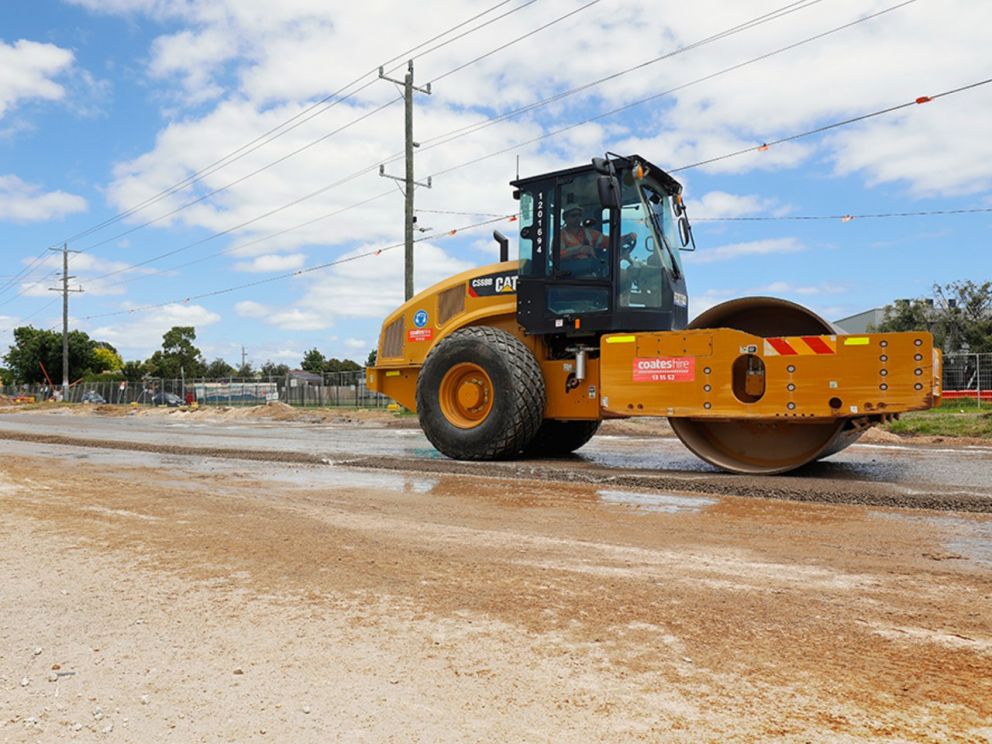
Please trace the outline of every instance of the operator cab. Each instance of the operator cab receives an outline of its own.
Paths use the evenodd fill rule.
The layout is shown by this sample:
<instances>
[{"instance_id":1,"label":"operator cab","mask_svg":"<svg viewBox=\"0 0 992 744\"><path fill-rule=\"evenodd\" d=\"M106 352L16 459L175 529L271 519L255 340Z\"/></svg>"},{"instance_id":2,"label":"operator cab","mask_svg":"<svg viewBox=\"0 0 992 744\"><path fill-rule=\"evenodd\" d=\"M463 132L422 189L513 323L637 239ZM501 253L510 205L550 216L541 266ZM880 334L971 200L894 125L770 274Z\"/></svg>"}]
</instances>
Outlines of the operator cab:
<instances>
[{"instance_id":1,"label":"operator cab","mask_svg":"<svg viewBox=\"0 0 992 744\"><path fill-rule=\"evenodd\" d=\"M649 330L676 330L685 328L688 321L686 285L679 252L691 243L691 232L681 199L682 186L666 173L637 155L593 160L593 164L512 181L520 201L519 279L517 288L519 325L529 334L562 334L569 337L596 336L606 332Z\"/></svg>"}]
</instances>

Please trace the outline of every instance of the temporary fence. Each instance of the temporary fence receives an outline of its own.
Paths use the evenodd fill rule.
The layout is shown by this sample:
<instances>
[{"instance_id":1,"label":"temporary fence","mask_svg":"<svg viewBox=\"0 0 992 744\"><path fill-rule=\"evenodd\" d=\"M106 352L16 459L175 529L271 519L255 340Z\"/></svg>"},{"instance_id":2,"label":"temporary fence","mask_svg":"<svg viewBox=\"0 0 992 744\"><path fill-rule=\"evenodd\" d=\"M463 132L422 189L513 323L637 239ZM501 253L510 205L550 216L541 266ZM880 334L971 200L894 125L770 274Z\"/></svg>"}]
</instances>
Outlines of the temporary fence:
<instances>
[{"instance_id":1,"label":"temporary fence","mask_svg":"<svg viewBox=\"0 0 992 744\"><path fill-rule=\"evenodd\" d=\"M986 402L992 403L992 353L958 353L945 355L943 365L943 396L948 399L970 398L977 401L980 405Z\"/></svg>"},{"instance_id":2,"label":"temporary fence","mask_svg":"<svg viewBox=\"0 0 992 744\"><path fill-rule=\"evenodd\" d=\"M137 382L118 381L80 382L70 387L68 401L119 404L178 405L195 402L201 405L247 406L279 401L292 406L370 408L385 407L391 402L389 398L366 388L365 369L354 371L306 375L292 374L283 377L259 379L190 380L150 378ZM992 354L988 353L946 354L943 361L943 394L946 399L970 398L982 405L992 402ZM45 385L0 386L0 394L10 398L46 400L61 392L61 388Z\"/></svg>"},{"instance_id":3,"label":"temporary fence","mask_svg":"<svg viewBox=\"0 0 992 744\"><path fill-rule=\"evenodd\" d=\"M77 403L136 404L175 406L194 403L205 406L251 406L279 402L296 406L367 408L383 408L391 402L388 398L367 388L363 370L300 376L291 374L286 376L261 379L244 379L232 378L220 380L146 378L137 382L120 380L74 383L69 390L68 401ZM61 395L61 388L42 384L0 387L0 394L10 398L45 400Z\"/></svg>"}]
</instances>

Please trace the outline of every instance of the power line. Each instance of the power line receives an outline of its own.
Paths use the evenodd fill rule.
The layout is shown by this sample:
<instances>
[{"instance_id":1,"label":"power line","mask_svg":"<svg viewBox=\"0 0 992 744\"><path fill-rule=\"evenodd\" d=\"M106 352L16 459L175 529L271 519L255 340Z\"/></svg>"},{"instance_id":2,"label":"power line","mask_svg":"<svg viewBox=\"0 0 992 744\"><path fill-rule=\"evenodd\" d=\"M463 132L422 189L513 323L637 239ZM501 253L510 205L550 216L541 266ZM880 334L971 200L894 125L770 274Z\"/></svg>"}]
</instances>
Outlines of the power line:
<instances>
[{"instance_id":1,"label":"power line","mask_svg":"<svg viewBox=\"0 0 992 744\"><path fill-rule=\"evenodd\" d=\"M358 77L247 143L144 201L91 228L64 239L64 241L74 241L122 220L184 187L194 183L252 152L353 96L375 83L375 79L342 97L342 93L377 71L376 67ZM386 65L403 58L424 46L486 15L511 1L503 0L489 8L386 61ZM520 6L426 51L417 56L423 56L453 41L461 38L531 4L537 0L529 0Z\"/></svg>"},{"instance_id":2,"label":"power line","mask_svg":"<svg viewBox=\"0 0 992 744\"><path fill-rule=\"evenodd\" d=\"M82 317L81 321L143 312L175 304L184 304L193 301L221 295L289 278L300 276L370 256L377 256L385 252L404 246L405 240L381 248L275 276L222 289L168 301L107 313ZM459 233L504 220L516 221L516 215L502 215L496 218L448 230L442 233L415 239L415 243L452 237Z\"/></svg>"},{"instance_id":3,"label":"power line","mask_svg":"<svg viewBox=\"0 0 992 744\"><path fill-rule=\"evenodd\" d=\"M493 117L488 117L476 123L457 128L423 141L421 151L432 149L465 135L476 132L500 122L532 111L649 66L764 24L818 4L821 0L800 0L785 6L679 48L603 77ZM917 1L908 0L903 5Z\"/></svg>"},{"instance_id":4,"label":"power line","mask_svg":"<svg viewBox=\"0 0 992 744\"><path fill-rule=\"evenodd\" d=\"M692 221L696 223L701 222L755 222L778 221L835 221L848 222L861 219L894 218L972 214L981 213L992 213L992 207L986 208L971 208L917 211L877 213L814 215L753 216L721 217L705 217L693 216Z\"/></svg>"},{"instance_id":5,"label":"power line","mask_svg":"<svg viewBox=\"0 0 992 744\"><path fill-rule=\"evenodd\" d=\"M570 124L500 150L436 172L430 175L436 177L482 161L558 135L586 124L606 118L699 84L744 67L783 53L841 31L876 18L917 1L918 0L906 0L895 5L786 46L680 85ZM422 149L426 150L438 145L430 145Z\"/></svg>"},{"instance_id":6,"label":"power line","mask_svg":"<svg viewBox=\"0 0 992 744\"><path fill-rule=\"evenodd\" d=\"M262 172L300 153L361 121L395 103L395 101L390 101L327 134L248 174L191 201L186 203L167 213L111 237L88 246L82 250L90 250L126 236L136 231L174 215ZM459 66L437 78L444 77L507 47L519 40L526 38L601 1L593 0L578 9L558 17L550 22L509 42L486 54ZM324 192L329 189L347 182L375 168L383 162L390 162L398 158L392 157L360 170L348 177L329 186L308 195L285 206L269 212L263 216L267 216ZM111 275L142 266L166 256L171 255L178 251L172 251L109 274ZM528 0L530 1L492 20L497 20L538 0ZM454 40L449 40L424 52L426 54ZM109 275L104 275L96 278L103 278ZM810 0L801 0L808 3ZM818 2L821 0L812 0Z\"/></svg>"},{"instance_id":7,"label":"power line","mask_svg":"<svg viewBox=\"0 0 992 744\"><path fill-rule=\"evenodd\" d=\"M392 100L350 121L334 130L239 178L183 204L164 214L86 247L81 250L88 251L119 239L146 227L157 223L253 177L305 151L364 120L394 104L397 100ZM593 1L509 42L488 53L448 71L438 78L445 77L517 42L551 26L601 1ZM459 36L458 38L521 9L538 0L529 1ZM423 56L456 39L451 39L426 51L418 56ZM302 121L279 133L279 137L304 122ZM358 90L363 90L375 81L371 81ZM237 159L254 150L250 150L239 155Z\"/></svg>"},{"instance_id":8,"label":"power line","mask_svg":"<svg viewBox=\"0 0 992 744\"><path fill-rule=\"evenodd\" d=\"M992 82L991 78L935 94L920 96L911 101L823 126L756 146L677 168L668 172L676 172L685 170L750 152L767 150L771 145L794 140L826 131L912 106L932 102L956 93L967 91ZM335 265L371 255L377 255L385 250L389 250L406 244L401 242L388 247L277 276L217 291L185 298L183 302L214 296L312 272ZM85 319L125 314L139 310L158 308L179 301L171 301L141 308L95 316L89 316ZM475 227L493 223L502 219L514 219L514 216L503 216L450 231L449 235ZM426 236L414 242L434 239L439 236Z\"/></svg>"},{"instance_id":9,"label":"power line","mask_svg":"<svg viewBox=\"0 0 992 744\"><path fill-rule=\"evenodd\" d=\"M471 125L474 131L499 121L539 107L607 81L665 59L754 27L789 14L809 7L823 0L798 0L768 13L763 14L747 21L668 53L648 61L570 90L531 105L507 113L478 125ZM293 156L361 120L360 119L343 126L331 133L302 147L278 160L253 172L223 187L217 189L162 216L138 226L118 235L90 246L89 249L105 244L167 217L171 216L184 209L249 178L266 169ZM578 12L586 9L600 0L595 0L576 10L564 15L493 50L453 69L436 78L432 82L436 81L468 66L529 36L573 15ZM471 133L464 128L440 135L445 141L422 147L421 150L431 149L447 143L457 138ZM403 157L403 152L378 162L383 163L390 163ZM371 165L366 169L356 172L356 176L368 171L376 166ZM366 115L363 118L395 102L391 102ZM908 0L903 5L917 1ZM443 45L439 45L428 51L438 48ZM146 265L150 260L139 265ZM344 181L338 183L345 183L350 177ZM431 139L438 140L439 136Z\"/></svg>"},{"instance_id":10,"label":"power line","mask_svg":"<svg viewBox=\"0 0 992 744\"><path fill-rule=\"evenodd\" d=\"M252 177L320 143L383 110L395 104L400 99L394 99L372 110L313 141L223 186L213 190L166 213L129 229L123 232L88 246L82 250L88 251L119 239L146 227L159 222L247 180Z\"/></svg>"},{"instance_id":11,"label":"power line","mask_svg":"<svg viewBox=\"0 0 992 744\"><path fill-rule=\"evenodd\" d=\"M431 85L442 79L480 61L548 28L576 14L585 10L601 1L602 0L592 0L582 6L551 21L533 30L495 48L436 77L431 80Z\"/></svg>"},{"instance_id":12,"label":"power line","mask_svg":"<svg viewBox=\"0 0 992 744\"><path fill-rule=\"evenodd\" d=\"M851 124L867 120L875 117L904 109L917 105L921 105L950 95L979 87L992 82L990 78L929 96L924 95L907 102L826 125L804 132L770 141L719 156L676 168L667 172L671 173L710 164L751 152L766 151L772 146L800 139Z\"/></svg>"},{"instance_id":13,"label":"power line","mask_svg":"<svg viewBox=\"0 0 992 744\"><path fill-rule=\"evenodd\" d=\"M22 270L16 274L12 275L0 288L0 294L8 291L11 287L16 286L18 280L30 273L31 269L36 265L42 262L49 252L49 248L46 248ZM5 304L8 300L1 304Z\"/></svg>"},{"instance_id":14,"label":"power line","mask_svg":"<svg viewBox=\"0 0 992 744\"><path fill-rule=\"evenodd\" d=\"M140 280L157 276L167 275L176 270L204 262L213 258L233 253L244 248L270 240L290 232L300 229L359 207L393 194L391 189L361 201L333 211L299 224L244 243L239 243L214 253L184 263L115 283L108 286L115 287L125 286ZM172 252L176 253L220 236L227 232L217 234ZM106 274L89 281L94 281L112 275ZM135 267L129 267L116 273L121 273Z\"/></svg>"}]
</instances>

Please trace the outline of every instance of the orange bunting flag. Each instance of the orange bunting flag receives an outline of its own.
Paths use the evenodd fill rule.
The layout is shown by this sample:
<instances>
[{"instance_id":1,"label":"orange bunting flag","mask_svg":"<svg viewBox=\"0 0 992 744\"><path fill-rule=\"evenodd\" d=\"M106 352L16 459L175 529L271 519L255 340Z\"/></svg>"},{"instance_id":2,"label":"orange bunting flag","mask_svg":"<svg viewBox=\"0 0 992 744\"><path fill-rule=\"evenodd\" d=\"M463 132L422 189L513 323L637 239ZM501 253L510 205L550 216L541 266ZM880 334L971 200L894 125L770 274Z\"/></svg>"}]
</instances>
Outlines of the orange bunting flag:
<instances>
[{"instance_id":1,"label":"orange bunting flag","mask_svg":"<svg viewBox=\"0 0 992 744\"><path fill-rule=\"evenodd\" d=\"M854 220L855 218L850 215L846 215L841 218L842 223L843 222L849 222Z\"/></svg>"},{"instance_id":2,"label":"orange bunting flag","mask_svg":"<svg viewBox=\"0 0 992 744\"><path fill-rule=\"evenodd\" d=\"M454 236L457 232L457 229L453 229L446 233L450 236Z\"/></svg>"},{"instance_id":3,"label":"orange bunting flag","mask_svg":"<svg viewBox=\"0 0 992 744\"><path fill-rule=\"evenodd\" d=\"M915 104L923 104L932 101L932 98L929 96L921 96L915 99Z\"/></svg>"},{"instance_id":4,"label":"orange bunting flag","mask_svg":"<svg viewBox=\"0 0 992 744\"><path fill-rule=\"evenodd\" d=\"M759 151L766 151L770 148L768 144L763 144L756 149Z\"/></svg>"},{"instance_id":5,"label":"orange bunting flag","mask_svg":"<svg viewBox=\"0 0 992 744\"><path fill-rule=\"evenodd\" d=\"M513 215L508 218L509 223L510 222L514 222L518 220L518 217L515 215Z\"/></svg>"}]
</instances>

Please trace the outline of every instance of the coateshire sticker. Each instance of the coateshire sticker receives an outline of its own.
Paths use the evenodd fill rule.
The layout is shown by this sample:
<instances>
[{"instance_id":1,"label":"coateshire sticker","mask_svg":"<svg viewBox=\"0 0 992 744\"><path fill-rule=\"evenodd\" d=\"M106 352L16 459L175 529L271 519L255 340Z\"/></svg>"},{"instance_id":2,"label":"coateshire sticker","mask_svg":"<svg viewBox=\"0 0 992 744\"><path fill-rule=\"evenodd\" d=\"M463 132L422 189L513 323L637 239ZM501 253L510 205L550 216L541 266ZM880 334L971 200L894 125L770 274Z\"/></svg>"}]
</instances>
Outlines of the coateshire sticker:
<instances>
[{"instance_id":1,"label":"coateshire sticker","mask_svg":"<svg viewBox=\"0 0 992 744\"><path fill-rule=\"evenodd\" d=\"M651 358L633 358L633 382L692 382L695 378L695 357L653 357Z\"/></svg>"}]
</instances>

